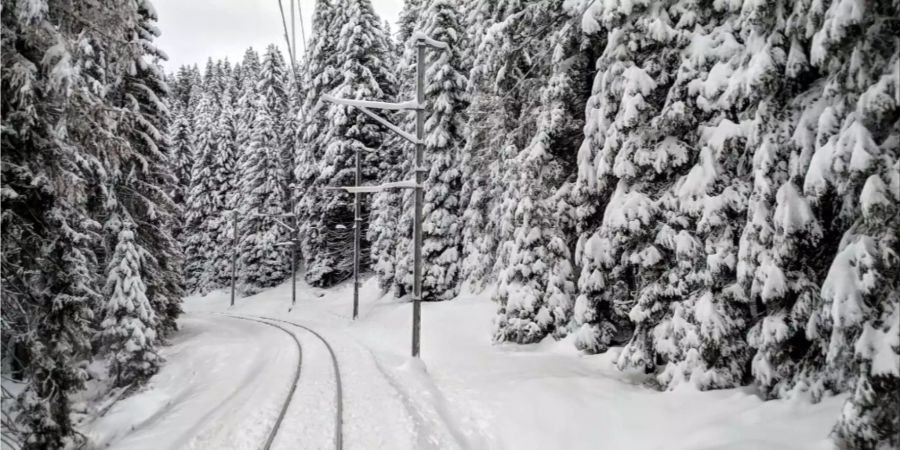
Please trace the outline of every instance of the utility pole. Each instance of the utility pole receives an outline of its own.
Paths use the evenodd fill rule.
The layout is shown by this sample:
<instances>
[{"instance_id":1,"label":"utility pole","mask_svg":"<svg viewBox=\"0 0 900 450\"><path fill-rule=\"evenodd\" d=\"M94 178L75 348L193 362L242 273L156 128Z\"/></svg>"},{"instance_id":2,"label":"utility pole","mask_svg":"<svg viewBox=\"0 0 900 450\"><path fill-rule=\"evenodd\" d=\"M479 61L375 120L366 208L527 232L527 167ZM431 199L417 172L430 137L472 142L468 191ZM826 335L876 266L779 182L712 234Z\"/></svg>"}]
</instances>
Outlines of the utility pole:
<instances>
[{"instance_id":1,"label":"utility pole","mask_svg":"<svg viewBox=\"0 0 900 450\"><path fill-rule=\"evenodd\" d=\"M233 245L232 260L231 283L231 294L230 305L234 307L235 299L236 272L238 249L238 223L237 210L233 210Z\"/></svg>"},{"instance_id":2,"label":"utility pole","mask_svg":"<svg viewBox=\"0 0 900 450\"><path fill-rule=\"evenodd\" d=\"M414 276L412 332L412 357L420 357L421 302L422 298L422 215L424 196L424 175L427 170L423 163L425 106L424 89L425 65L425 53L426 47L442 50L450 48L446 43L434 40L417 31L412 37L416 39L417 53L417 70L416 97L415 101L394 103L336 98L327 94L322 95L321 100L354 107L415 145L415 180L411 182L406 181L384 184L377 186L360 186L359 167L359 150L357 150L357 171L356 186L330 187L326 189L340 189L356 194L356 251L354 257L354 318L356 318L358 287L359 221L359 194L394 188L415 188L414 253ZM392 110L416 110L416 135L412 136L394 124L374 113L369 108Z\"/></svg>"},{"instance_id":3,"label":"utility pole","mask_svg":"<svg viewBox=\"0 0 900 450\"><path fill-rule=\"evenodd\" d=\"M421 308L422 292L422 225L423 193L424 174L423 159L424 145L423 141L424 129L424 96L425 54L426 42L423 35L419 35L416 41L417 51L417 61L416 102L421 106L416 111L415 176L416 185L415 189L414 218L414 276L412 326L412 348L411 352L413 357L419 357L420 351Z\"/></svg>"},{"instance_id":4,"label":"utility pole","mask_svg":"<svg viewBox=\"0 0 900 450\"><path fill-rule=\"evenodd\" d=\"M296 301L296 281L297 272L296 268L297 254L297 248L299 244L299 233L297 215L296 213L291 215L293 219L292 221L293 229L291 234L293 243L292 250L291 264L292 276L292 309L295 305Z\"/></svg>"},{"instance_id":5,"label":"utility pole","mask_svg":"<svg viewBox=\"0 0 900 450\"><path fill-rule=\"evenodd\" d=\"M360 240L361 236L361 227L362 219L360 215L360 192L354 192L354 207L355 211L354 218L354 276L353 299L353 304L352 319L356 320L358 316L359 290L359 268L361 248ZM355 153L355 186L360 186L361 180L361 171L360 148L357 146Z\"/></svg>"}]
</instances>

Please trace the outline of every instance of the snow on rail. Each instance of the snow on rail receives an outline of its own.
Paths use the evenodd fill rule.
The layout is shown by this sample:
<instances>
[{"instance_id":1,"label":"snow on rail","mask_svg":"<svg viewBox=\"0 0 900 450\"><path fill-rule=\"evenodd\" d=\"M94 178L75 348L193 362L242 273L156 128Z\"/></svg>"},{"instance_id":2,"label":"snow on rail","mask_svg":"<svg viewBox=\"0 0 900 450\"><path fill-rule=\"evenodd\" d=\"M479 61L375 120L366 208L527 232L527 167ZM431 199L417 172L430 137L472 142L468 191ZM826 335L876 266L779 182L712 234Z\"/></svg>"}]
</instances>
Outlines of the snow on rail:
<instances>
[{"instance_id":1,"label":"snow on rail","mask_svg":"<svg viewBox=\"0 0 900 450\"><path fill-rule=\"evenodd\" d=\"M447 50L449 49L449 45L447 43L430 38L421 31L416 31L411 37L415 40L420 41L424 41L428 45L432 47Z\"/></svg>"}]
</instances>

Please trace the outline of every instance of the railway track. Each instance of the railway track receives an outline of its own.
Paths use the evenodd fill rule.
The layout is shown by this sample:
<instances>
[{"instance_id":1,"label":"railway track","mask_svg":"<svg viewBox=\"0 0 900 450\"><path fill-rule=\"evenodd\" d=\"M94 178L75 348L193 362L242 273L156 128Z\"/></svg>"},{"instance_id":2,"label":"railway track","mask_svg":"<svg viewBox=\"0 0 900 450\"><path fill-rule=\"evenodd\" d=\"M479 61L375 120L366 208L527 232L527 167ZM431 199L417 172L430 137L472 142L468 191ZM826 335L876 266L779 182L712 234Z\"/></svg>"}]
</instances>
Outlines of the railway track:
<instances>
[{"instance_id":1,"label":"railway track","mask_svg":"<svg viewBox=\"0 0 900 450\"><path fill-rule=\"evenodd\" d=\"M261 316L257 316L257 318L288 325L304 330L314 336L325 345L331 357L335 380L335 402L336 406L335 425L335 433L334 440L336 449L341 450L343 445L342 431L343 427L343 392L339 365L333 349L329 342L320 334L314 330L306 326L293 322Z\"/></svg>"},{"instance_id":2,"label":"railway track","mask_svg":"<svg viewBox=\"0 0 900 450\"><path fill-rule=\"evenodd\" d=\"M299 341L295 335L287 329L277 324L267 322L258 318L227 314L222 314L226 316L237 319L251 321L271 326L280 330L289 335L296 345L298 352L298 362L290 388L275 423L270 431L262 449L269 450L272 445L289 407L299 382L302 367L303 357L302 347Z\"/></svg>"},{"instance_id":3,"label":"railway track","mask_svg":"<svg viewBox=\"0 0 900 450\"><path fill-rule=\"evenodd\" d=\"M288 394L282 406L278 417L268 436L266 441L262 448L266 450L270 449L279 430L293 398L300 379L303 357L302 346L296 335L280 324L282 324L303 330L311 334L324 344L330 355L335 378L335 412L334 441L336 450L342 450L343 446L343 393L339 367L336 356L331 345L321 334L310 328L294 322L262 316L248 316L228 314L222 314L228 317L261 323L277 328L289 335L297 346L299 355L297 368Z\"/></svg>"}]
</instances>

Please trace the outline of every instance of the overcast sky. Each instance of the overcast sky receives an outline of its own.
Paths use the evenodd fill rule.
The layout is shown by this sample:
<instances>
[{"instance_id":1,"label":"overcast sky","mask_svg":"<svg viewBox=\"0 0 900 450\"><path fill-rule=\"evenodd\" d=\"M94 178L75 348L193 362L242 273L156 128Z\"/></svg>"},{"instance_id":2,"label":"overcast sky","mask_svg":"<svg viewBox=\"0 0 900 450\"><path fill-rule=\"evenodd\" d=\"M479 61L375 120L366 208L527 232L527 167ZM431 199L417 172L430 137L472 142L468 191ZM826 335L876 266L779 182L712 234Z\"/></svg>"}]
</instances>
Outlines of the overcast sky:
<instances>
[{"instance_id":1,"label":"overcast sky","mask_svg":"<svg viewBox=\"0 0 900 450\"><path fill-rule=\"evenodd\" d=\"M180 65L197 63L202 70L207 58L219 59L227 57L231 62L240 61L246 48L252 46L261 52L269 43L275 43L286 53L282 24L277 0L153 0L159 17L159 26L162 34L156 44L169 55L169 60L163 64L168 72L174 72ZM372 0L375 9L383 20L388 20L394 29L403 0ZM316 0L299 0L305 25L308 40L311 32L311 20ZM298 58L302 51L300 26L297 22L296 31L298 46ZM288 17L290 0L281 0Z\"/></svg>"}]
</instances>

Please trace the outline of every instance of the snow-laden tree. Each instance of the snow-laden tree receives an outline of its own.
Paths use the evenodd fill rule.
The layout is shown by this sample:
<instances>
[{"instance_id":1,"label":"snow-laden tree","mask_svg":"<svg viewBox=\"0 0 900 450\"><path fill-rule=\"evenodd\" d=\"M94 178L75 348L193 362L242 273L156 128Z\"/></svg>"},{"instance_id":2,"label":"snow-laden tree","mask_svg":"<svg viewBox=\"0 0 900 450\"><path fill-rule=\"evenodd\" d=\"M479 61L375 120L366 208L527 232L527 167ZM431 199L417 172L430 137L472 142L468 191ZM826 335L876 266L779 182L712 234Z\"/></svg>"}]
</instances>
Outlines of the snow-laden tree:
<instances>
[{"instance_id":1,"label":"snow-laden tree","mask_svg":"<svg viewBox=\"0 0 900 450\"><path fill-rule=\"evenodd\" d=\"M193 129L186 106L174 106L172 120L169 126L168 134L171 140L170 158L174 173L178 180L176 189L172 194L172 200L177 204L184 204L190 182L190 173L194 157Z\"/></svg>"},{"instance_id":2,"label":"snow-laden tree","mask_svg":"<svg viewBox=\"0 0 900 450\"><path fill-rule=\"evenodd\" d=\"M463 272L461 276L465 285L474 290L481 290L495 278L502 264L498 264L498 255L501 251L500 245L511 237L511 208L504 208L504 201L511 193L508 179L511 162L532 137L529 130L533 117L523 111L523 105L531 104L528 99L541 89L533 86L538 74L532 75L532 58L536 55L546 58L544 41L537 36L554 30L529 28L529 18L546 7L543 1L529 7L517 2L495 2L478 0L468 7L470 12L469 53L464 59L471 64L467 91L471 102L468 110L467 141L460 160L463 182L461 187Z\"/></svg>"},{"instance_id":3,"label":"snow-laden tree","mask_svg":"<svg viewBox=\"0 0 900 450\"><path fill-rule=\"evenodd\" d=\"M220 110L213 91L207 91L201 96L194 115L195 150L196 154L191 171L191 181L186 204L185 227L188 231L184 244L185 262L185 286L191 291L204 291L210 288L208 272L208 265L215 252L216 236L212 234L214 222L220 220L219 214L224 209L218 194L219 182L214 176L216 167L219 141L217 122L220 115ZM211 61L207 65L207 72L215 71Z\"/></svg>"},{"instance_id":4,"label":"snow-laden tree","mask_svg":"<svg viewBox=\"0 0 900 450\"><path fill-rule=\"evenodd\" d=\"M251 47L245 51L241 64L240 80L236 80L238 90L235 105L236 118L235 143L239 161L245 158L249 150L258 100L257 82L260 70L259 54ZM238 185L242 182L239 174ZM242 201L239 197L238 202Z\"/></svg>"},{"instance_id":5,"label":"snow-laden tree","mask_svg":"<svg viewBox=\"0 0 900 450\"><path fill-rule=\"evenodd\" d=\"M157 317L147 296L147 288L142 274L145 270L145 260L152 255L135 242L134 233L130 224L126 224L119 233L118 240L108 268L107 282L105 288L106 302L103 307L99 335L109 354L109 366L110 376L114 378L116 386L127 386L133 383L144 381L157 372L161 361L155 346L156 337Z\"/></svg>"},{"instance_id":6,"label":"snow-laden tree","mask_svg":"<svg viewBox=\"0 0 900 450\"><path fill-rule=\"evenodd\" d=\"M315 114L324 114L328 121L315 135L304 135L315 139L310 142L313 152L321 151L321 157L310 161L308 154L305 160L316 164L315 178L305 192L300 207L305 229L301 233L302 245L306 267L306 281L314 285L327 286L345 279L353 272L352 243L354 219L352 195L338 191L326 191L323 187L353 185L355 181L354 158L357 151L361 152L364 182L373 179L380 160L379 151L385 141L386 132L383 127L357 110L345 105L329 104ZM369 0L343 0L333 5L337 13L333 23L341 24L340 33L333 45L335 66L326 66L325 72L339 77L330 94L343 98L377 100L394 98L396 88L393 73L393 55L389 54L388 39ZM364 219L358 226L362 227L362 235L366 236L368 221ZM301 163L301 184L305 173ZM363 249L368 248L368 242L362 242ZM362 216L369 215L367 206ZM303 133L308 133L312 128L307 127Z\"/></svg>"},{"instance_id":7,"label":"snow-laden tree","mask_svg":"<svg viewBox=\"0 0 900 450\"><path fill-rule=\"evenodd\" d=\"M511 238L502 244L503 264L499 273L499 286L493 298L500 304L495 324L494 340L526 343L538 341L549 334L560 337L568 333L576 291L575 276L567 233L571 229L574 210L569 202L568 188L561 187L568 174L566 168L573 160L583 125L583 109L571 107L586 100L581 83L585 78L588 61L578 53L582 45L581 32L570 20L564 20L555 28L550 28L561 16L566 17L560 2L533 3L531 23L522 27L534 39L547 45L540 51L550 54L549 61L531 71L537 79L546 78L546 83L540 90L540 97L534 99L536 106L523 115L537 114L530 143L511 161L507 175L507 209L512 221L502 226L512 228ZM533 30L542 30L549 34L535 36Z\"/></svg>"},{"instance_id":8,"label":"snow-laden tree","mask_svg":"<svg viewBox=\"0 0 900 450\"><path fill-rule=\"evenodd\" d=\"M284 212L285 197L284 180L276 121L265 106L265 94L259 93L249 146L241 157L239 174L240 178L240 199L238 203L240 239L238 250L240 257L240 280L243 290L251 294L276 285L288 276L290 247L278 244L287 243L292 234L277 222L284 222L284 218L278 216Z\"/></svg>"},{"instance_id":9,"label":"snow-laden tree","mask_svg":"<svg viewBox=\"0 0 900 450\"><path fill-rule=\"evenodd\" d=\"M806 327L806 335L824 354L824 388L841 391L851 389L853 393L843 409L834 433L845 445L862 448L900 445L900 413L880 404L897 400L899 347L896 336L898 269L898 217L900 150L900 108L896 100L900 91L900 48L896 39L900 6L895 2L837 2L819 10L812 9L806 33L811 34L810 63L825 76L821 94L826 106L819 119L814 151L809 157L803 187L819 215L826 236L842 236L821 285L821 304L816 306Z\"/></svg>"},{"instance_id":10,"label":"snow-laden tree","mask_svg":"<svg viewBox=\"0 0 900 450\"><path fill-rule=\"evenodd\" d=\"M169 110L164 103L171 96L160 63L167 56L152 43L160 33L156 26L157 16L152 6L147 1L140 0L134 2L127 33L134 45L130 46L121 61L121 79L119 99L127 125L118 131L127 138L130 152L119 154L121 162L109 169L116 193L110 193L105 205L113 209L110 221L106 222L106 228L118 235L119 214L133 224L136 242L148 252L144 262L144 281L149 299L158 319L157 335L163 336L177 330L176 318L181 314L182 279L181 275L182 257L180 246L175 240L172 232L178 222L180 210L169 194L177 189L178 179L175 173L170 142L165 135L170 121Z\"/></svg>"},{"instance_id":11,"label":"snow-laden tree","mask_svg":"<svg viewBox=\"0 0 900 450\"><path fill-rule=\"evenodd\" d=\"M398 255L404 255L406 260L399 265L408 273L410 256L408 251L398 252L398 248L409 248L412 237L412 225L411 216L404 213L404 208L411 206L409 193L389 188L371 195L371 214L367 237L371 243L370 256L370 266L378 278L380 287L385 291L398 288L394 293L399 297L405 296L404 287L395 280L398 263ZM413 100L415 95L417 47L411 37L418 27L423 0L406 0L400 14L397 39L400 55L396 70L398 89L397 101ZM409 175L414 158L414 146L405 139L394 134L386 136L386 143L382 148L382 159L375 178L381 183L399 181ZM387 116L395 123L399 123L401 128L413 135L415 134L415 112L406 112Z\"/></svg>"},{"instance_id":12,"label":"snow-laden tree","mask_svg":"<svg viewBox=\"0 0 900 450\"><path fill-rule=\"evenodd\" d=\"M422 250L422 300L450 300L457 295L460 283L460 217L461 210L460 201L461 173L459 169L460 151L465 144L464 127L464 112L468 103L465 91L467 84L461 57L464 41L462 23L456 7L443 0L432 0L419 13L420 30L430 37L448 44L448 50L426 49L425 93L426 107L424 134L424 160L428 171L425 175L422 226L423 245ZM396 259L398 265L394 282L402 285L402 292L412 292L411 241L403 242L408 234L401 229ZM403 215L413 216L412 201L408 200ZM406 176L412 180L415 175L411 169ZM411 220L407 219L400 222L411 224ZM408 196L415 195L410 190Z\"/></svg>"},{"instance_id":13,"label":"snow-laden tree","mask_svg":"<svg viewBox=\"0 0 900 450\"><path fill-rule=\"evenodd\" d=\"M696 12L689 7L668 9L668 2L648 5L588 5L583 22L586 32L596 32L603 27L609 28L608 43L597 64L598 69L586 119L585 142L579 152L579 181L574 188L578 199L608 198L598 228L585 227L579 239L578 253L582 262L580 288L582 293L575 305L575 320L580 329L576 344L587 351L603 351L615 337L619 318L627 314L634 326L634 334L619 356L619 367L641 367L654 370L657 352L653 342L654 330L669 313L670 303L684 298L684 283L672 276L675 251L660 241L681 227L672 188L689 160L691 148L658 126L653 120L665 105L666 93L672 85L677 54L687 42L678 26L692 26L679 20ZM590 212L581 210L579 216L590 216Z\"/></svg>"},{"instance_id":14,"label":"snow-laden tree","mask_svg":"<svg viewBox=\"0 0 900 450\"><path fill-rule=\"evenodd\" d=\"M300 76L301 84L304 88L303 96L299 106L298 129L296 133L294 180L296 184L293 196L295 211L299 216L304 228L301 235L315 234L319 231L308 227L311 206L300 192L307 193L318 175L319 163L324 152L323 140L326 133L328 120L321 108L320 98L322 94L331 92L341 80L338 74L339 61L335 48L342 27L334 23L339 11L334 4L335 0L317 0L312 20L312 28ZM304 240L303 251L305 255L310 249L304 246L310 241Z\"/></svg>"},{"instance_id":15,"label":"snow-laden tree","mask_svg":"<svg viewBox=\"0 0 900 450\"><path fill-rule=\"evenodd\" d=\"M148 309L163 320L151 326L151 341L154 331L173 331L180 308L180 258L170 234L177 211L169 196L175 187L166 132L168 121L166 80L156 61L165 56L151 43L157 34L152 6L142 1L127 1L110 6L86 2L55 3L33 2L27 5L5 2L3 6L3 272L3 338L14 350L13 372L26 384L16 403L16 417L29 439L21 441L26 448L57 448L82 445L72 427L68 397L82 387L87 376L83 361L91 355L90 337L98 330L105 280L103 267L110 263L114 252L104 246L104 234L117 234L121 216L130 217L141 234L137 243L147 251L142 274Z\"/></svg>"},{"instance_id":16,"label":"snow-laden tree","mask_svg":"<svg viewBox=\"0 0 900 450\"><path fill-rule=\"evenodd\" d=\"M2 148L2 252L3 342L16 353L11 375L25 382L24 391L16 397L17 421L32 438L24 444L27 449L60 448L72 442L73 432L68 396L81 388L87 374L78 361L90 353L91 306L101 297L93 278L100 272L92 246L100 237L98 223L90 217L86 198L93 193L91 184L103 167L97 155L86 151L85 139L98 116L96 94L87 89L75 66L89 57L77 50L76 35L67 26L81 29L45 3L36 8L17 7L11 2L3 2L2 15Z\"/></svg>"},{"instance_id":17,"label":"snow-laden tree","mask_svg":"<svg viewBox=\"0 0 900 450\"><path fill-rule=\"evenodd\" d=\"M207 268L206 277L209 286L214 288L228 285L230 283L232 267L232 255L234 240L232 235L233 231L228 212L233 211L237 208L240 193L239 182L237 137L238 115L235 100L231 96L234 79L224 69L220 76L224 78L224 92L221 97L220 112L217 118L216 129L216 151L212 174L215 185L215 194L218 207L214 219L210 221L209 233L214 243L212 257Z\"/></svg>"},{"instance_id":18,"label":"snow-laden tree","mask_svg":"<svg viewBox=\"0 0 900 450\"><path fill-rule=\"evenodd\" d=\"M289 70L280 51L274 44L269 44L263 54L258 75L256 88L263 100L259 106L265 108L267 115L271 117L271 126L274 126L276 141L271 144L280 154L280 165L284 174L278 177L284 184L282 189L286 189L294 165L293 144L293 137L288 134L287 122L289 110L288 91L287 83L291 80Z\"/></svg>"}]
</instances>

